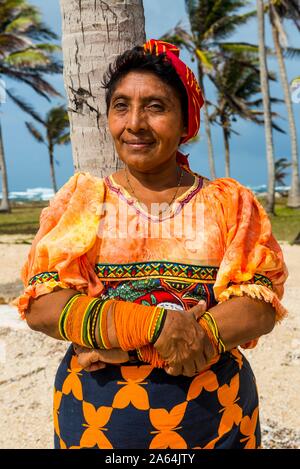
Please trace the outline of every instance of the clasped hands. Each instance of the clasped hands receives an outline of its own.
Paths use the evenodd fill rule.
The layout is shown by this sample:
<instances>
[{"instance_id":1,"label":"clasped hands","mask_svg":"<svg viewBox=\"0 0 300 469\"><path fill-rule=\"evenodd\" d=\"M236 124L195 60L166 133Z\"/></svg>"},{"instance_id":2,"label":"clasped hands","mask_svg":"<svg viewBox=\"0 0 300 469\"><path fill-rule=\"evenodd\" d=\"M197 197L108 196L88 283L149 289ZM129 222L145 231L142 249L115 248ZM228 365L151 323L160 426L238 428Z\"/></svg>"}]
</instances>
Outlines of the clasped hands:
<instances>
[{"instance_id":1,"label":"clasped hands","mask_svg":"<svg viewBox=\"0 0 300 469\"><path fill-rule=\"evenodd\" d=\"M188 311L168 310L164 326L159 337L154 345L157 351L167 364L164 369L170 375L175 376L182 375L191 377L203 370L214 354L214 350L212 345L206 334L197 321L206 310L206 301L201 301ZM78 358L78 362L85 370L90 372L99 370L105 368L107 364L112 364L119 365L128 361L129 357L128 353L118 349L104 350L90 349L73 344L74 350Z\"/></svg>"}]
</instances>

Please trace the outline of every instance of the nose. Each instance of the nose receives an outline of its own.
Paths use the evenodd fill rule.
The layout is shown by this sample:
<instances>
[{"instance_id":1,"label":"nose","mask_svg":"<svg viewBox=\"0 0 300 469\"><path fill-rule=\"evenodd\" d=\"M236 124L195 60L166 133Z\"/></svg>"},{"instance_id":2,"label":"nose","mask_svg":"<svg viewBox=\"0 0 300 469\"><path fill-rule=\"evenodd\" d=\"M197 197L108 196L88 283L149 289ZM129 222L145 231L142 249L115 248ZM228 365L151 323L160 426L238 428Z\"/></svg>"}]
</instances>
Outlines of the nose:
<instances>
[{"instance_id":1,"label":"nose","mask_svg":"<svg viewBox=\"0 0 300 469\"><path fill-rule=\"evenodd\" d=\"M137 106L132 106L129 110L128 114L127 115L127 121L126 126L128 131L130 131L134 133L144 130L147 128L147 124L146 117L144 111L144 110Z\"/></svg>"}]
</instances>

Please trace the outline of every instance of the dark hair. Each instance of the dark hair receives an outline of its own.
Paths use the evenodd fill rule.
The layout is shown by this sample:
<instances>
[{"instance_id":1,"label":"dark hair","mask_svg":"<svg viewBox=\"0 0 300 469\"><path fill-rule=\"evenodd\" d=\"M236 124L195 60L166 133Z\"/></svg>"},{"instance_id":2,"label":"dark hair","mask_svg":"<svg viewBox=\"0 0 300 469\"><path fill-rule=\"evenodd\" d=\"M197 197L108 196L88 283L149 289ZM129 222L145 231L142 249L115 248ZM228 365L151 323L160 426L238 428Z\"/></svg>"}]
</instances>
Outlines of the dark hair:
<instances>
[{"instance_id":1,"label":"dark hair","mask_svg":"<svg viewBox=\"0 0 300 469\"><path fill-rule=\"evenodd\" d=\"M104 75L102 83L102 87L106 90L106 99L107 115L108 113L112 96L119 81L131 71L150 72L154 74L164 82L173 88L177 93L181 103L184 126L188 127L188 98L186 90L181 80L172 64L168 59L165 54L153 55L149 53L145 53L143 47L138 46L126 51L117 57L114 63L109 65L107 72Z\"/></svg>"}]
</instances>

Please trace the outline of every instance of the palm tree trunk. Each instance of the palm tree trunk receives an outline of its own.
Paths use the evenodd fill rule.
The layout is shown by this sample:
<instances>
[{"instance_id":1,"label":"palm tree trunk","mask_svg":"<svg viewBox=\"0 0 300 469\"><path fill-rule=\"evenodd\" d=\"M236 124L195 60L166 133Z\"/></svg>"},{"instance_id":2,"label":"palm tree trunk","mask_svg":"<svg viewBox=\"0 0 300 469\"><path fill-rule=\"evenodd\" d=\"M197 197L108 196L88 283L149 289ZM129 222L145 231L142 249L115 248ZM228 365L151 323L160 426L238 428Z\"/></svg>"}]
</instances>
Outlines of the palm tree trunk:
<instances>
[{"instance_id":1,"label":"palm tree trunk","mask_svg":"<svg viewBox=\"0 0 300 469\"><path fill-rule=\"evenodd\" d=\"M266 146L266 152L268 171L268 189L266 211L270 214L274 214L275 206L275 169L273 140L271 118L271 110L270 95L268 79L267 64L265 46L265 36L264 13L264 7L263 0L257 0L257 6L258 29L259 43L260 78L263 98L265 130Z\"/></svg>"},{"instance_id":2,"label":"palm tree trunk","mask_svg":"<svg viewBox=\"0 0 300 469\"><path fill-rule=\"evenodd\" d=\"M226 120L227 119L222 119L222 123L223 135L225 151L225 175L226 177L230 177L231 176L230 171L230 150L229 139L228 124Z\"/></svg>"},{"instance_id":3,"label":"palm tree trunk","mask_svg":"<svg viewBox=\"0 0 300 469\"><path fill-rule=\"evenodd\" d=\"M0 208L0 212L6 212L6 213L10 212L9 195L8 186L7 173L5 157L4 152L4 148L2 134L1 120L0 122L0 167L2 183L2 198Z\"/></svg>"},{"instance_id":4,"label":"palm tree trunk","mask_svg":"<svg viewBox=\"0 0 300 469\"><path fill-rule=\"evenodd\" d=\"M48 149L49 153L50 171L52 186L55 194L57 191L57 186L55 172L54 163L54 159L53 148L50 146Z\"/></svg>"},{"instance_id":5,"label":"palm tree trunk","mask_svg":"<svg viewBox=\"0 0 300 469\"><path fill-rule=\"evenodd\" d=\"M214 156L212 140L210 125L208 109L205 100L205 95L203 75L202 69L200 64L198 61L198 75L199 83L203 93L204 99L204 103L203 107L204 117L205 130L207 138L208 154L209 165L210 169L210 173L211 179L216 179L216 174Z\"/></svg>"},{"instance_id":6,"label":"palm tree trunk","mask_svg":"<svg viewBox=\"0 0 300 469\"><path fill-rule=\"evenodd\" d=\"M145 43L145 20L142 0L126 0L111 2L88 0L60 0L63 24L64 79L69 105L69 112L74 165L76 171L88 171L95 175L102 177L113 172L122 166L117 156L107 127L106 108L104 96L104 91L101 86L103 75L109 64L113 61L115 56L136 45Z\"/></svg>"},{"instance_id":7,"label":"palm tree trunk","mask_svg":"<svg viewBox=\"0 0 300 469\"><path fill-rule=\"evenodd\" d=\"M272 28L273 40L278 61L281 81L283 87L285 103L287 108L288 117L291 141L292 167L292 173L291 188L288 199L288 206L294 208L300 208L300 185L299 174L298 151L297 137L295 121L292 104L287 73L284 61L282 48L280 43L278 30L271 20Z\"/></svg>"}]
</instances>

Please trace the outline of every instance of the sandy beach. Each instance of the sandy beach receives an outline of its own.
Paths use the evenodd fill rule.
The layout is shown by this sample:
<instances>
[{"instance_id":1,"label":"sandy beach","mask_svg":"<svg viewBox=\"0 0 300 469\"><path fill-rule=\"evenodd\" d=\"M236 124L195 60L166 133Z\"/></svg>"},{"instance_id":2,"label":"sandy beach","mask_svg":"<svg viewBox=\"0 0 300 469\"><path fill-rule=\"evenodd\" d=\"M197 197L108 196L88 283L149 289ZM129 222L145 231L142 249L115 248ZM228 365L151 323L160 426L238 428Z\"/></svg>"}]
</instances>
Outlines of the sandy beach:
<instances>
[{"instance_id":1,"label":"sandy beach","mask_svg":"<svg viewBox=\"0 0 300 469\"><path fill-rule=\"evenodd\" d=\"M27 255L31 238L27 236L0 236L0 259L2 267L0 271L0 442L0 448L53 448L52 411L52 398L54 375L67 345L30 330L18 317L16 313L5 305L14 299L19 293L22 287L19 277L20 268ZM284 304L289 311L289 317L276 327L270 335L262 337L256 349L245 352L252 366L256 376L260 399L260 412L263 434L263 447L268 448L300 448L300 319L300 246L292 246L283 242L282 246L290 274L286 287Z\"/></svg>"}]
</instances>

